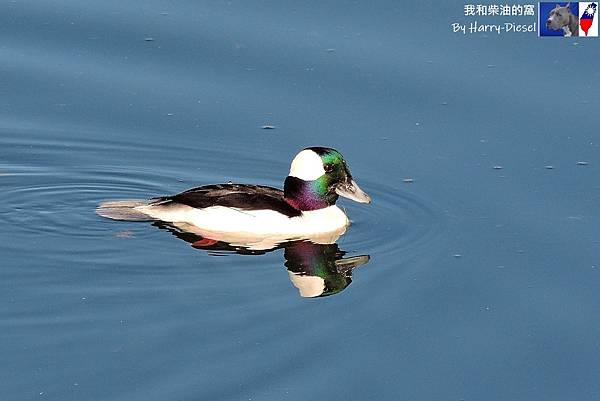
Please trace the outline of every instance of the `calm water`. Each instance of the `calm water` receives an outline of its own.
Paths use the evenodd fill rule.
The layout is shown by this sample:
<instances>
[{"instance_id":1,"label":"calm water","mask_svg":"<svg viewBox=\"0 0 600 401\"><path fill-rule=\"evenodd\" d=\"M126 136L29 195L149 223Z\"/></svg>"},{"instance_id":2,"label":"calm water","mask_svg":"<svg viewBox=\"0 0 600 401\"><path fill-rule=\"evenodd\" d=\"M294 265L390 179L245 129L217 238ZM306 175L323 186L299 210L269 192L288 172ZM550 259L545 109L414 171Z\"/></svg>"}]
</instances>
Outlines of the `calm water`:
<instances>
[{"instance_id":1,"label":"calm water","mask_svg":"<svg viewBox=\"0 0 600 401\"><path fill-rule=\"evenodd\" d=\"M448 24L463 19L463 3L413 2L228 2L6 1L0 14L0 253L0 400L10 400L592 400L600 398L600 218L599 149L600 39L541 39L529 34L452 35ZM336 243L325 247L296 242L257 256L237 253L146 223L115 222L97 217L94 207L105 199L142 198L173 193L202 184L231 181L281 186L295 152L312 145L334 146L346 156L357 182L375 199L371 206L341 201L354 224ZM305 298L293 284L294 273L325 278L331 297Z\"/></svg>"}]
</instances>

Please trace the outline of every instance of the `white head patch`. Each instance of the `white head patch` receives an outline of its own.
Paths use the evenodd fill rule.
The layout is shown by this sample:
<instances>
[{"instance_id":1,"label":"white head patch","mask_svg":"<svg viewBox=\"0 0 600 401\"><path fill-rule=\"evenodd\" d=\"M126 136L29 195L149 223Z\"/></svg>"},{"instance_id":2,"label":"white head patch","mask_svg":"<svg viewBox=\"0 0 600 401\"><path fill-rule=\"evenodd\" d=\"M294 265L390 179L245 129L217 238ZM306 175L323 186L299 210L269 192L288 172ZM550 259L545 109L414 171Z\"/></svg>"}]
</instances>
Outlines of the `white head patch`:
<instances>
[{"instance_id":1,"label":"white head patch","mask_svg":"<svg viewBox=\"0 0 600 401\"><path fill-rule=\"evenodd\" d=\"M291 164L289 175L306 181L310 181L315 180L325 174L325 172L321 158L317 153L309 149L305 149L296 155Z\"/></svg>"},{"instance_id":2,"label":"white head patch","mask_svg":"<svg viewBox=\"0 0 600 401\"><path fill-rule=\"evenodd\" d=\"M294 286L298 289L301 297L316 297L322 294L325 290L325 281L323 278L316 276L302 276L288 271L289 276L290 280Z\"/></svg>"}]
</instances>

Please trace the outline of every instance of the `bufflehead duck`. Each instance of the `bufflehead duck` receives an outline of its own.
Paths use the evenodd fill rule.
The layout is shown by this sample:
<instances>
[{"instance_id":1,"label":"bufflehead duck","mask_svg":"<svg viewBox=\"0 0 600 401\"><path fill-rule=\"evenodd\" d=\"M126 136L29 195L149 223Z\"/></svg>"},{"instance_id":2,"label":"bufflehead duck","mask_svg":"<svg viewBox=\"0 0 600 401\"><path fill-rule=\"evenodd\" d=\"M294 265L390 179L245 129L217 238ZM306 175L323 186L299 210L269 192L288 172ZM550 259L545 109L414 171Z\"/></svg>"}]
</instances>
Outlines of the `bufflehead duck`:
<instances>
[{"instance_id":1,"label":"bufflehead duck","mask_svg":"<svg viewBox=\"0 0 600 401\"><path fill-rule=\"evenodd\" d=\"M175 195L154 198L147 201L131 200L103 202L96 210L100 216L118 220L143 221L165 221L183 230L207 237L225 241L247 243L251 238L262 237L285 239L311 238L331 235L336 237L344 232L349 223L347 216L335 203L342 196L361 203L370 203L371 199L355 182L342 155L336 149L321 147L311 147L303 150L295 156L282 190L266 186L243 184L220 184L197 187Z\"/></svg>"}]
</instances>

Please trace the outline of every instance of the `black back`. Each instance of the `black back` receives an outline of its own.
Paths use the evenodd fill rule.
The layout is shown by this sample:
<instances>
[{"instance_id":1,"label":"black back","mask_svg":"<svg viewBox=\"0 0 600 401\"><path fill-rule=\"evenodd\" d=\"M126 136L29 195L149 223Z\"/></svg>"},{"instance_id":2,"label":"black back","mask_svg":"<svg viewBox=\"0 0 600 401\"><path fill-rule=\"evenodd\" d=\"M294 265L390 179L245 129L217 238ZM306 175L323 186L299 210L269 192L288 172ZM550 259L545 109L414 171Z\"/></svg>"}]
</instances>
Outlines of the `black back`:
<instances>
[{"instance_id":1,"label":"black back","mask_svg":"<svg viewBox=\"0 0 600 401\"><path fill-rule=\"evenodd\" d=\"M295 217L300 215L301 211L293 207L285 201L283 191L272 187L246 184L215 184L190 189L176 195L156 198L152 199L153 204L158 204L167 206L170 204L182 204L196 208L207 208L213 206L219 206L235 208L243 210L260 210L267 209L276 211L290 217Z\"/></svg>"}]
</instances>

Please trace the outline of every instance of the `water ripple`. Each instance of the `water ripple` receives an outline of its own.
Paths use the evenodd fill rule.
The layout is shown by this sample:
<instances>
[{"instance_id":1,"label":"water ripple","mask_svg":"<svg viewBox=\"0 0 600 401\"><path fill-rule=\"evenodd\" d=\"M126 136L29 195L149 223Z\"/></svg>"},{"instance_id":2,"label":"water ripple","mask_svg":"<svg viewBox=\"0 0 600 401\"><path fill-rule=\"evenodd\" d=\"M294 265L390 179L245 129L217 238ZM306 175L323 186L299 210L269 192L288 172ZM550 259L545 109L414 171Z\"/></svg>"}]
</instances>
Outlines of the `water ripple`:
<instances>
[{"instance_id":1,"label":"water ripple","mask_svg":"<svg viewBox=\"0 0 600 401\"><path fill-rule=\"evenodd\" d=\"M103 237L111 225L101 221L93 211L99 202L108 199L146 198L180 191L192 186L231 180L242 182L258 182L279 187L282 173L287 170L286 162L273 162L268 152L258 150L250 155L246 152L232 148L203 148L172 145L167 147L113 140L48 139L34 134L26 135L7 135L2 138L2 146L9 155L19 154L19 160L0 164L0 178L4 186L3 202L0 213L13 230L54 236ZM347 251L376 255L393 254L413 254L440 232L440 215L432 205L412 194L388 184L358 178L359 183L370 193L375 202L368 207L343 200L340 205L345 208L353 223L347 234L337 242ZM133 229L137 236L150 234L153 230L145 225L113 222L114 230Z\"/></svg>"}]
</instances>

